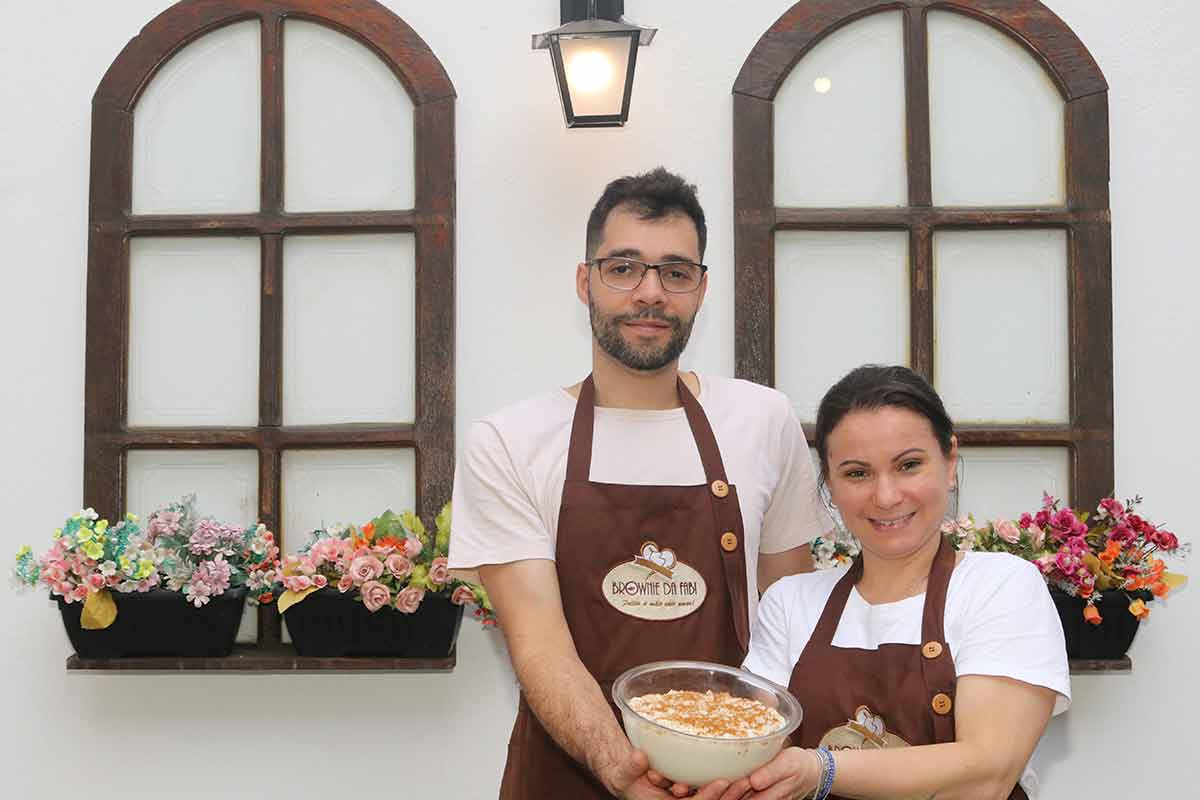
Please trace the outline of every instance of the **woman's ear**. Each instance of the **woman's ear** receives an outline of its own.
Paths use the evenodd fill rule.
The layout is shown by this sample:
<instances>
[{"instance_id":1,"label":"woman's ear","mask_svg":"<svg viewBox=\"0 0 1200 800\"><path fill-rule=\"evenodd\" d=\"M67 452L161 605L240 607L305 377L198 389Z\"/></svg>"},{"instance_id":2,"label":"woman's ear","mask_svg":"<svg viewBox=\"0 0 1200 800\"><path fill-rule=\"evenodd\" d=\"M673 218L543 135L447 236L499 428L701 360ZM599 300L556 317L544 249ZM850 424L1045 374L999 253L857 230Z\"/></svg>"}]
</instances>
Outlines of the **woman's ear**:
<instances>
[{"instance_id":1,"label":"woman's ear","mask_svg":"<svg viewBox=\"0 0 1200 800\"><path fill-rule=\"evenodd\" d=\"M957 469L959 456L957 436L952 434L950 442L950 453L948 457L948 478L951 489L957 489Z\"/></svg>"}]
</instances>

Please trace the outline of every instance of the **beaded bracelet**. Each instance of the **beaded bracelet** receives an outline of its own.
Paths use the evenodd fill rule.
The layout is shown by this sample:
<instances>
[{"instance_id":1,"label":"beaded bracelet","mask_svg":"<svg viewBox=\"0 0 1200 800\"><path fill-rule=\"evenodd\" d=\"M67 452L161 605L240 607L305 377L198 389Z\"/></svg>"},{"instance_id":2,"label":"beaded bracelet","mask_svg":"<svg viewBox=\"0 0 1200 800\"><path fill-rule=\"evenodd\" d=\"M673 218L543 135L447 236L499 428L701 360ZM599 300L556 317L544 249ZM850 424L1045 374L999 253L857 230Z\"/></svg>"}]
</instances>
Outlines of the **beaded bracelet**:
<instances>
[{"instance_id":1,"label":"beaded bracelet","mask_svg":"<svg viewBox=\"0 0 1200 800\"><path fill-rule=\"evenodd\" d=\"M820 779L813 795L814 800L826 800L831 793L836 773L836 763L831 752L826 747L818 747L815 751L822 763Z\"/></svg>"}]
</instances>

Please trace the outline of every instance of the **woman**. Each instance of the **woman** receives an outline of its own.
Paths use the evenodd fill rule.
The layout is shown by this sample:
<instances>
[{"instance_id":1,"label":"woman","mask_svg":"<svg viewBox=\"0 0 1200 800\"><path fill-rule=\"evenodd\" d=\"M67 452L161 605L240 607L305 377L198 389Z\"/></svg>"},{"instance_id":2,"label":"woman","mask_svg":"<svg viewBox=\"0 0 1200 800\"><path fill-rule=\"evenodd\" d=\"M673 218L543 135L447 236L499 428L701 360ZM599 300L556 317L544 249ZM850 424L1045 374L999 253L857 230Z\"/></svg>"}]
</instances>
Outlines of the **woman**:
<instances>
[{"instance_id":1,"label":"woman","mask_svg":"<svg viewBox=\"0 0 1200 800\"><path fill-rule=\"evenodd\" d=\"M803 706L804 722L792 740L798 744L725 792L726 800L753 794L756 800L808 797L897 798L1025 798L1019 781L1050 717L1069 706L1069 674L1061 625L1037 568L1017 557L1000 553L956 553L939 532L956 485L957 441L940 397L919 375L903 367L864 366L853 371L827 392L817 413L816 440L822 479L847 528L861 542L862 553L851 568L798 575L777 581L762 599L744 668L788 686Z\"/></svg>"}]
</instances>

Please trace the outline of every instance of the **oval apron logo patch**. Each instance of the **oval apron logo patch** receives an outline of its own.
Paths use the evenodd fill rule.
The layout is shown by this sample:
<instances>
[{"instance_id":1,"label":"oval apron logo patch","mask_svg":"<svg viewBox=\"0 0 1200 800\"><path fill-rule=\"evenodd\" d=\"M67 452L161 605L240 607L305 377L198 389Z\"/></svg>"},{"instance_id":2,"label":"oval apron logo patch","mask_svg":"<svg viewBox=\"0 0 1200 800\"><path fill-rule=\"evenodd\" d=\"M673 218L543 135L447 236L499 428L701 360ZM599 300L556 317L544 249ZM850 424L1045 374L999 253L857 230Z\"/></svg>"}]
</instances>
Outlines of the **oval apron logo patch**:
<instances>
[{"instance_id":1,"label":"oval apron logo patch","mask_svg":"<svg viewBox=\"0 0 1200 800\"><path fill-rule=\"evenodd\" d=\"M672 620L682 618L696 611L703 603L707 593L706 583L698 571L689 565L678 560L673 550L659 548L656 542L647 541L632 559L614 566L603 578L601 591L607 602L620 612L632 617L649 620Z\"/></svg>"}]
</instances>

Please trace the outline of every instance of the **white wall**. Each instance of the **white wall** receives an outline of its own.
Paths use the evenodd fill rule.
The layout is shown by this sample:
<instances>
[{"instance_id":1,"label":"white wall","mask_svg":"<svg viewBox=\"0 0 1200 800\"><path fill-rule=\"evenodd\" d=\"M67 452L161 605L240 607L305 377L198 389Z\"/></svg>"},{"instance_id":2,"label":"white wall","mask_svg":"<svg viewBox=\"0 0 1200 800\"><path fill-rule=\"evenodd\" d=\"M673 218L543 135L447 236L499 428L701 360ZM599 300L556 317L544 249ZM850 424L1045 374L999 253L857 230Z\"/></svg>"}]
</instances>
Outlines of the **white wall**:
<instances>
[{"instance_id":1,"label":"white wall","mask_svg":"<svg viewBox=\"0 0 1200 800\"><path fill-rule=\"evenodd\" d=\"M686 359L689 367L729 375L733 370L731 87L744 56L789 0L629 0L627 17L662 29L654 46L641 52L630 123L626 130L565 131L545 54L528 51L529 34L557 25L557 3L388 0L440 57L458 90L458 425L536 390L581 378L587 367L587 326L571 286L589 205L608 178L664 163L697 181L710 219L711 289ZM516 694L499 640L465 620L457 670L450 675L170 676L66 674L62 666L69 649L54 610L42 596L0 593L0 624L10 637L1 650L7 717L0 754L5 796L47 798L81 791L98 800L166 792L176 798L349 795L366 791L457 798L494 797ZM64 515L80 506L89 114L91 93L114 56L168 0L5 2L0 3L0 262L8 288L0 293L0 476L1 554L27 542L40 548ZM1200 185L1200 54L1193 36L1200 14L1192 0L1144 0L1138 3L1052 0L1050 4L1089 46L1111 84L1117 490L1146 495L1148 512L1187 538L1198 440L1190 426L1200 349L1194 304L1200 288L1194 242L1196 185ZM1190 588L1156 610L1133 646L1134 673L1076 678L1074 709L1053 722L1039 758L1046 798L1157 794L1192 798L1200 781L1195 751L1198 593Z\"/></svg>"}]
</instances>

